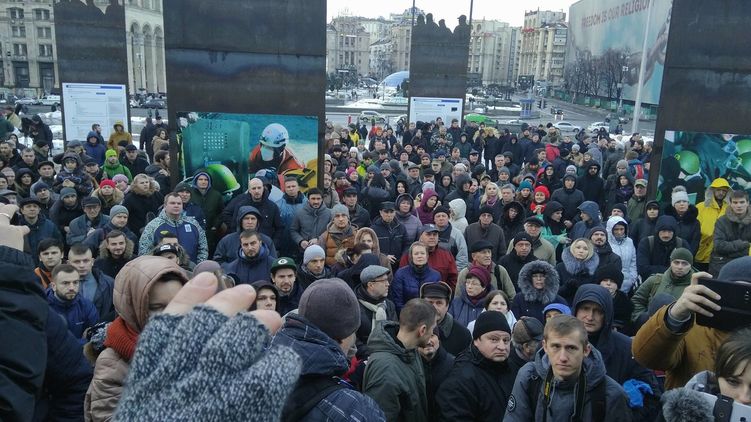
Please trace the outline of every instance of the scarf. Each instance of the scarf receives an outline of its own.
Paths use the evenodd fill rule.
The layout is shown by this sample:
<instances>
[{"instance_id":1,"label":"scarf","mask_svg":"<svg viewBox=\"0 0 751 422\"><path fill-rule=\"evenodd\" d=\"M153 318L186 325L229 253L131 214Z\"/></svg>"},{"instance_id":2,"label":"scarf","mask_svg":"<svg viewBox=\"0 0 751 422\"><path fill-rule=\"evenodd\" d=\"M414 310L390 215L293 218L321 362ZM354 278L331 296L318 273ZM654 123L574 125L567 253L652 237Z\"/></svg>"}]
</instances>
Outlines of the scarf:
<instances>
[{"instance_id":1,"label":"scarf","mask_svg":"<svg viewBox=\"0 0 751 422\"><path fill-rule=\"evenodd\" d=\"M107 328L107 335L103 345L113 349L128 362L132 361L138 339L139 333L130 328L119 315Z\"/></svg>"},{"instance_id":2,"label":"scarf","mask_svg":"<svg viewBox=\"0 0 751 422\"><path fill-rule=\"evenodd\" d=\"M373 313L371 324L371 332L375 331L376 324L380 321L387 321L387 316L385 304L385 301L383 301L378 304L374 304L362 299L359 299L360 304Z\"/></svg>"}]
</instances>

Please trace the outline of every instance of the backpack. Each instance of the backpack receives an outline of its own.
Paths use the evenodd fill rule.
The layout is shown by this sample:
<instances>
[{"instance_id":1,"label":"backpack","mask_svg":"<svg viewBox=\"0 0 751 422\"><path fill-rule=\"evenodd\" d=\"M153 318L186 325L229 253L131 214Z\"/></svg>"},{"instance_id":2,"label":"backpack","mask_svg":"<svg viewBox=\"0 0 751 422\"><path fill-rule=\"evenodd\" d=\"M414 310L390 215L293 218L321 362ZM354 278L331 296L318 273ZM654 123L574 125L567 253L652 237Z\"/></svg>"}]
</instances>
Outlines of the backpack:
<instances>
[{"instance_id":1,"label":"backpack","mask_svg":"<svg viewBox=\"0 0 751 422\"><path fill-rule=\"evenodd\" d=\"M281 421L286 422L294 422L302 420L318 403L332 393L338 390L348 388L342 385L339 378L326 376L311 375L309 376L301 376L287 400L282 411Z\"/></svg>"},{"instance_id":2,"label":"backpack","mask_svg":"<svg viewBox=\"0 0 751 422\"><path fill-rule=\"evenodd\" d=\"M592 421L603 421L605 418L607 406L606 399L606 386L607 382L604 378L590 394L591 402L591 411ZM530 408L533 409L533 414L536 413L538 399L540 395L540 391L544 381L542 377L534 375L530 380L527 392L530 404ZM547 413L547 408L543 410Z\"/></svg>"}]
</instances>

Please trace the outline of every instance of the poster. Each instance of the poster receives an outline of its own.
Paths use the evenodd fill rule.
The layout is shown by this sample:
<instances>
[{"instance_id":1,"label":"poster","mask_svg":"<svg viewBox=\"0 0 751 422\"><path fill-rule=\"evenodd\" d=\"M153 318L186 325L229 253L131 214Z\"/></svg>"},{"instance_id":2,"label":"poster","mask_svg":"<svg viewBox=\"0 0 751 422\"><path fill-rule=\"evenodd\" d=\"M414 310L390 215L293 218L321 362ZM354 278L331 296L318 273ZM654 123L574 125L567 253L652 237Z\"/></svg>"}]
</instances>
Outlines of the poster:
<instances>
[{"instance_id":1,"label":"poster","mask_svg":"<svg viewBox=\"0 0 751 422\"><path fill-rule=\"evenodd\" d=\"M119 121L125 123L125 131L129 131L128 106L126 85L108 84L74 83L62 83L63 102L65 106L64 121L64 132L68 140L80 140L84 143L93 123L99 123L102 128L102 135L106 140L112 131L115 122Z\"/></svg>"},{"instance_id":2,"label":"poster","mask_svg":"<svg viewBox=\"0 0 751 422\"><path fill-rule=\"evenodd\" d=\"M715 178L721 177L727 179L733 189L742 189L751 193L751 135L722 134L676 131L667 130L665 134L658 187L658 200L669 203L672 190L675 186L682 185L686 187L691 203L695 204L703 201L706 189Z\"/></svg>"},{"instance_id":3,"label":"poster","mask_svg":"<svg viewBox=\"0 0 751 422\"><path fill-rule=\"evenodd\" d=\"M285 176L297 177L303 192L316 185L316 175L318 158L318 118L314 116L221 113L217 112L177 112L177 139L182 148L182 167L187 179L201 169L211 174L215 188L228 195L238 190L247 190L249 177L263 177L277 187L283 186Z\"/></svg>"},{"instance_id":4,"label":"poster","mask_svg":"<svg viewBox=\"0 0 751 422\"><path fill-rule=\"evenodd\" d=\"M409 119L410 122L430 122L435 121L438 117L442 118L447 127L454 118L461 122L463 106L461 98L444 98L422 97L411 97L409 110L410 114Z\"/></svg>"},{"instance_id":5,"label":"poster","mask_svg":"<svg viewBox=\"0 0 751 422\"><path fill-rule=\"evenodd\" d=\"M643 103L659 104L660 93L672 4L672 0L582 0L573 4L569 10L569 26L567 36L566 69L611 68L621 69L625 66L626 70L613 75L615 82L623 82L622 98L631 101L635 100L641 63L643 54L645 27L647 23L648 7L652 6L652 14L649 24L645 72L642 96ZM608 95L606 84L601 84L601 92L590 92L590 94L604 96ZM597 60L606 61L598 64Z\"/></svg>"}]
</instances>

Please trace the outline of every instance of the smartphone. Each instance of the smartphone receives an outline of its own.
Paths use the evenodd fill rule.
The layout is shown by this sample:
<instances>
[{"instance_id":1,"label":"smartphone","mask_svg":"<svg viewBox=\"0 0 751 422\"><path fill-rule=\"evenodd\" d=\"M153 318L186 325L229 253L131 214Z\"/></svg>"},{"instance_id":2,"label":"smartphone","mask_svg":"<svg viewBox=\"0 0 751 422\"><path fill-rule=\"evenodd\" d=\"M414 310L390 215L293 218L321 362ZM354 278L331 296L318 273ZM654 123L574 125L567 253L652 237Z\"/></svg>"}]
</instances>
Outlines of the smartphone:
<instances>
[{"instance_id":1,"label":"smartphone","mask_svg":"<svg viewBox=\"0 0 751 422\"><path fill-rule=\"evenodd\" d=\"M720 295L721 299L718 303L721 307L720 311L713 312L714 316L710 318L700 314L695 315L697 324L725 331L732 331L741 328L751 326L751 283L739 281L729 281L706 278L699 278L698 284L703 285Z\"/></svg>"}]
</instances>

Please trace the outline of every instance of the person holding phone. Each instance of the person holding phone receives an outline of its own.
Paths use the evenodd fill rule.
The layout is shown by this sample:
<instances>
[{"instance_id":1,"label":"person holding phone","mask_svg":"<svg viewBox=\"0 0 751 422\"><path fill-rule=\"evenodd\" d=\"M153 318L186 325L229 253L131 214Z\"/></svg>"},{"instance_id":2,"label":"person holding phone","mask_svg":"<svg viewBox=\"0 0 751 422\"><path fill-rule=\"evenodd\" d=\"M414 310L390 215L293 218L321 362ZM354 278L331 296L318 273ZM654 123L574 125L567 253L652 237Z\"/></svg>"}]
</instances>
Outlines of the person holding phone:
<instances>
[{"instance_id":1,"label":"person holding phone","mask_svg":"<svg viewBox=\"0 0 751 422\"><path fill-rule=\"evenodd\" d=\"M700 314L710 318L721 309L722 297L707 287L698 283L699 278L712 278L710 274L699 271L692 276L691 283L674 303L663 307L653 315L649 319L639 330L633 340L632 351L634 358L642 365L650 369L666 371L665 390L683 386L697 373L713 369L715 364L713 359L722 344L729 337L729 332L695 324L695 315ZM725 265L719 274L719 279L736 282L751 282L751 255L732 260Z\"/></svg>"}]
</instances>

